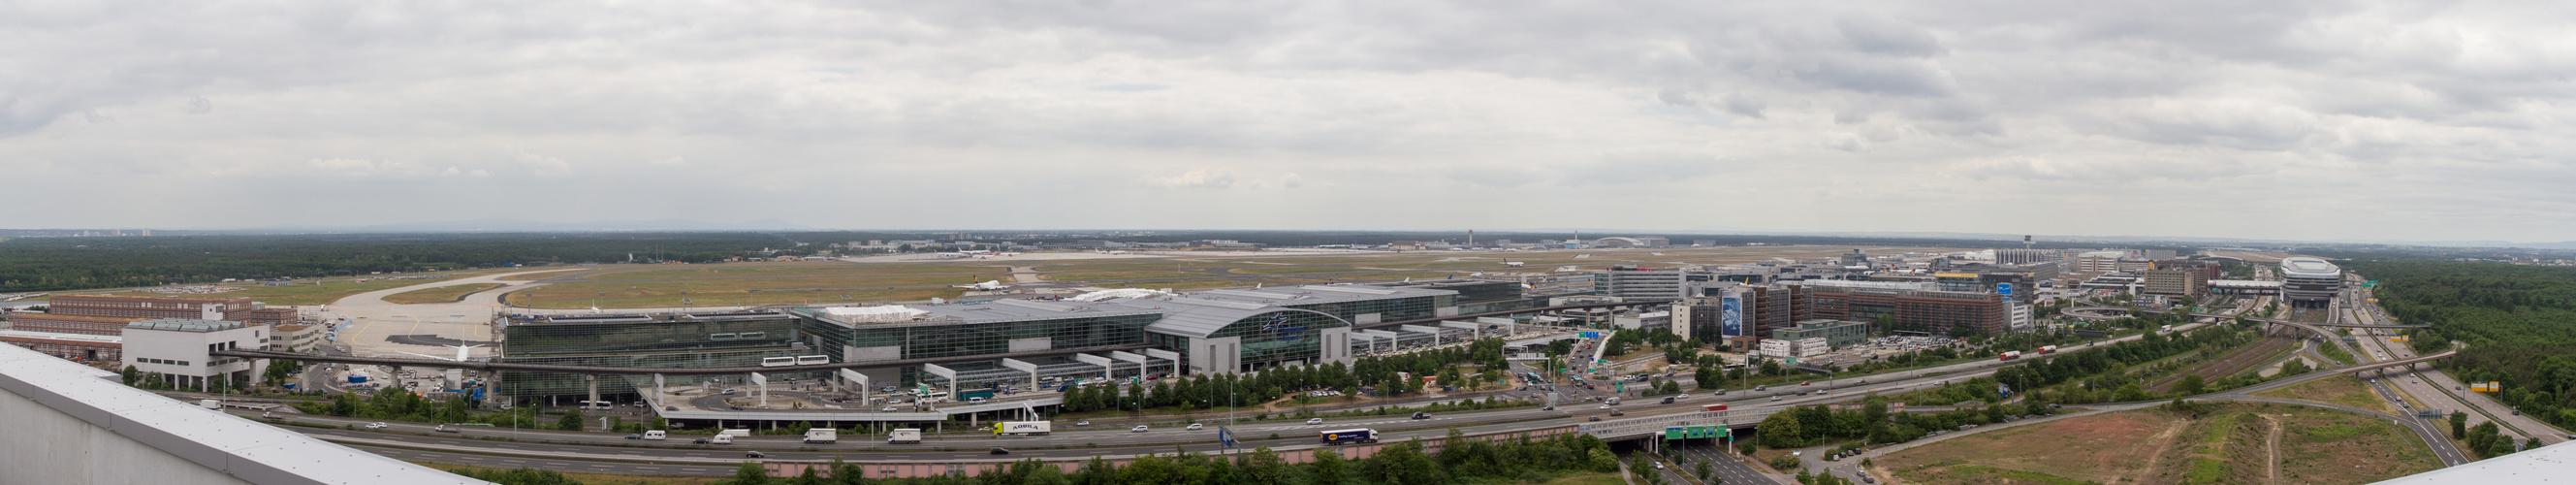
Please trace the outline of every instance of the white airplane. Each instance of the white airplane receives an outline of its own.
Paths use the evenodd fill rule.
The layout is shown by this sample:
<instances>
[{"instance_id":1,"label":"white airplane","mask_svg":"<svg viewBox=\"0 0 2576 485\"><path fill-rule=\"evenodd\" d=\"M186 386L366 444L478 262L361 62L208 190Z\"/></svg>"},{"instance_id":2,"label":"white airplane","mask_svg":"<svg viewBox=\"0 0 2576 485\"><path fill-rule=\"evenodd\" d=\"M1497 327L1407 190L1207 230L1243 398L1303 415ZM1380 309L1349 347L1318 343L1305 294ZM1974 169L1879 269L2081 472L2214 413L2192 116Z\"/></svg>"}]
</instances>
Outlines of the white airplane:
<instances>
[{"instance_id":1,"label":"white airplane","mask_svg":"<svg viewBox=\"0 0 2576 485\"><path fill-rule=\"evenodd\" d=\"M984 282L964 285L953 285L953 287L973 290L986 291L993 291L1007 288L1010 286L1001 284L998 280L993 280Z\"/></svg>"},{"instance_id":2,"label":"white airplane","mask_svg":"<svg viewBox=\"0 0 2576 485\"><path fill-rule=\"evenodd\" d=\"M406 352L397 352L405 354L440 360L446 360L454 362L465 362L469 360L468 352L472 348L481 346L446 346L457 350L455 358L451 358Z\"/></svg>"}]
</instances>

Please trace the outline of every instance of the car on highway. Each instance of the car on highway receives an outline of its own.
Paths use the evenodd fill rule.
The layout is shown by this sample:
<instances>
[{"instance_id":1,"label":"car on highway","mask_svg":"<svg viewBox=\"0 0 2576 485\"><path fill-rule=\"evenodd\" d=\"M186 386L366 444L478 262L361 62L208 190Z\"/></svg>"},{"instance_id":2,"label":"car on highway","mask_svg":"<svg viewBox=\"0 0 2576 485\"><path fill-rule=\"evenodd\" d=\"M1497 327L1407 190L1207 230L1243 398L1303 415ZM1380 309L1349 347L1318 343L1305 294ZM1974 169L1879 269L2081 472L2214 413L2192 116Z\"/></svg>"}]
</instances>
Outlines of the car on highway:
<instances>
[{"instance_id":1,"label":"car on highway","mask_svg":"<svg viewBox=\"0 0 2576 485\"><path fill-rule=\"evenodd\" d=\"M1191 423L1185 427L1185 430L1204 430L1204 425L1199 423Z\"/></svg>"},{"instance_id":2,"label":"car on highway","mask_svg":"<svg viewBox=\"0 0 2576 485\"><path fill-rule=\"evenodd\" d=\"M765 453L758 451L745 451L745 458L766 458Z\"/></svg>"},{"instance_id":3,"label":"car on highway","mask_svg":"<svg viewBox=\"0 0 2576 485\"><path fill-rule=\"evenodd\" d=\"M1590 416L1586 421L1592 422L1596 422L1601 421L1601 416Z\"/></svg>"},{"instance_id":4,"label":"car on highway","mask_svg":"<svg viewBox=\"0 0 2576 485\"><path fill-rule=\"evenodd\" d=\"M455 427L447 425L438 425L433 428L434 432L451 433L460 433L460 430Z\"/></svg>"},{"instance_id":5,"label":"car on highway","mask_svg":"<svg viewBox=\"0 0 2576 485\"><path fill-rule=\"evenodd\" d=\"M1665 469L1664 463L1658 461L1653 463L1653 468L1657 470L1661 470Z\"/></svg>"},{"instance_id":6,"label":"car on highway","mask_svg":"<svg viewBox=\"0 0 2576 485\"><path fill-rule=\"evenodd\" d=\"M886 406L881 409L880 412L898 412L901 410L897 407L893 406Z\"/></svg>"},{"instance_id":7,"label":"car on highway","mask_svg":"<svg viewBox=\"0 0 2576 485\"><path fill-rule=\"evenodd\" d=\"M367 429L384 429L389 427L388 424L381 422L373 422L362 426Z\"/></svg>"},{"instance_id":8,"label":"car on highway","mask_svg":"<svg viewBox=\"0 0 2576 485\"><path fill-rule=\"evenodd\" d=\"M1609 416L1624 416L1624 412L1621 410L1613 409Z\"/></svg>"},{"instance_id":9,"label":"car on highway","mask_svg":"<svg viewBox=\"0 0 2576 485\"><path fill-rule=\"evenodd\" d=\"M1770 401L1774 401L1774 402L1782 400L1782 396L1775 396L1777 395L1770 397Z\"/></svg>"},{"instance_id":10,"label":"car on highway","mask_svg":"<svg viewBox=\"0 0 2576 485\"><path fill-rule=\"evenodd\" d=\"M1086 420L1076 422L1075 426L1080 427L1087 427L1091 425L1091 421Z\"/></svg>"},{"instance_id":11,"label":"car on highway","mask_svg":"<svg viewBox=\"0 0 2576 485\"><path fill-rule=\"evenodd\" d=\"M1410 419L1417 420L1431 419L1431 415L1424 412L1416 412L1412 414ZM1614 409L1614 413L1616 412Z\"/></svg>"},{"instance_id":12,"label":"car on highway","mask_svg":"<svg viewBox=\"0 0 2576 485\"><path fill-rule=\"evenodd\" d=\"M1552 405L1547 405L1542 408L1543 411L1552 411L1556 410L1556 407Z\"/></svg>"},{"instance_id":13,"label":"car on highway","mask_svg":"<svg viewBox=\"0 0 2576 485\"><path fill-rule=\"evenodd\" d=\"M1800 386L1808 386L1812 384L1812 381L1804 381L1800 383Z\"/></svg>"},{"instance_id":14,"label":"car on highway","mask_svg":"<svg viewBox=\"0 0 2576 485\"><path fill-rule=\"evenodd\" d=\"M640 440L644 437L640 434L629 434L624 436L624 439L631 440Z\"/></svg>"},{"instance_id":15,"label":"car on highway","mask_svg":"<svg viewBox=\"0 0 2576 485\"><path fill-rule=\"evenodd\" d=\"M1131 433L1141 433L1149 431L1149 425L1137 425L1131 428Z\"/></svg>"},{"instance_id":16,"label":"car on highway","mask_svg":"<svg viewBox=\"0 0 2576 485\"><path fill-rule=\"evenodd\" d=\"M1303 424L1310 425L1318 425L1324 422L1322 418L1311 418Z\"/></svg>"},{"instance_id":17,"label":"car on highway","mask_svg":"<svg viewBox=\"0 0 2576 485\"><path fill-rule=\"evenodd\" d=\"M691 444L704 445L712 443L708 438L696 438L691 441Z\"/></svg>"},{"instance_id":18,"label":"car on highway","mask_svg":"<svg viewBox=\"0 0 2576 485\"><path fill-rule=\"evenodd\" d=\"M988 454L995 455L1006 455L1011 453L1011 451L1001 447L993 447L988 450Z\"/></svg>"}]
</instances>

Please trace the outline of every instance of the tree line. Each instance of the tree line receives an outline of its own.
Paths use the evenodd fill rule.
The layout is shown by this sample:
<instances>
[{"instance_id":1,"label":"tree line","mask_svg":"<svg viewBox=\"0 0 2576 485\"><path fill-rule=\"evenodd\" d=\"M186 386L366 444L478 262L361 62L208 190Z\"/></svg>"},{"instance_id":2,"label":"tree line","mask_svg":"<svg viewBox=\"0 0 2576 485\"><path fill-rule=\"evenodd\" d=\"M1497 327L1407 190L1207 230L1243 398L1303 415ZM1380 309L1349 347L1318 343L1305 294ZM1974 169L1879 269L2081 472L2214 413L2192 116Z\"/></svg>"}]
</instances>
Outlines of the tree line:
<instances>
[{"instance_id":1,"label":"tree line","mask_svg":"<svg viewBox=\"0 0 2576 485\"><path fill-rule=\"evenodd\" d=\"M2455 341L2468 344L2454 358L2434 364L2463 381L2499 381L2504 390L2489 395L2533 417L2563 428L2576 427L2576 326L2567 323L2576 320L2576 268L2440 261L2343 261L2342 267L2379 282L2374 295L2397 323L2430 325L2405 331L2418 355L2447 351Z\"/></svg>"},{"instance_id":2,"label":"tree line","mask_svg":"<svg viewBox=\"0 0 2576 485\"><path fill-rule=\"evenodd\" d=\"M835 461L823 471L810 470L797 477L769 477L757 463L744 463L733 478L717 482L728 485L1091 485L1155 484L1230 485L1405 485L1539 483L1569 474L1616 472L1621 464L1605 442L1586 434L1566 434L1540 439L1511 439L1489 442L1465 438L1458 430L1451 430L1445 442L1453 444L1433 453L1418 439L1385 445L1367 459L1346 459L1333 449L1318 450L1313 463L1291 464L1267 446L1236 454L1218 455L1188 451L1143 456L1122 466L1096 457L1069 473L1031 457L974 477L959 475L926 478L870 479L858 465ZM552 471L524 470L458 471L459 475L510 485L557 485L582 483Z\"/></svg>"}]
</instances>

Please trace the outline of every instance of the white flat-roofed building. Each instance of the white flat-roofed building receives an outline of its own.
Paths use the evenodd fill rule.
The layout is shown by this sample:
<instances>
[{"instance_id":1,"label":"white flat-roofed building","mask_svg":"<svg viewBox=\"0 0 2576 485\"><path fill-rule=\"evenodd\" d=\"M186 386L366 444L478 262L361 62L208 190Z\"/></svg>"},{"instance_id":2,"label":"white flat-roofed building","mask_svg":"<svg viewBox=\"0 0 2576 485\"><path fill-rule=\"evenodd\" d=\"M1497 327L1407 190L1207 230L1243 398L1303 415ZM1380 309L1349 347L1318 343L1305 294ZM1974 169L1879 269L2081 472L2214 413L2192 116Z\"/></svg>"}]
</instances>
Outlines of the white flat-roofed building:
<instances>
[{"instance_id":1,"label":"white flat-roofed building","mask_svg":"<svg viewBox=\"0 0 2576 485\"><path fill-rule=\"evenodd\" d=\"M269 328L232 321L166 318L137 321L129 324L123 333L124 356L127 364L146 374L156 374L175 388L206 391L221 383L241 383L254 381L265 369L265 360L212 356L212 352L220 350L265 350Z\"/></svg>"},{"instance_id":2,"label":"white flat-roofed building","mask_svg":"<svg viewBox=\"0 0 2576 485\"><path fill-rule=\"evenodd\" d=\"M2280 290L2282 299L2294 308L2327 308L2340 290L2343 280L2343 272L2339 267L2322 259L2310 257L2292 257L2283 259L2280 264L2283 276L2283 283Z\"/></svg>"}]
</instances>

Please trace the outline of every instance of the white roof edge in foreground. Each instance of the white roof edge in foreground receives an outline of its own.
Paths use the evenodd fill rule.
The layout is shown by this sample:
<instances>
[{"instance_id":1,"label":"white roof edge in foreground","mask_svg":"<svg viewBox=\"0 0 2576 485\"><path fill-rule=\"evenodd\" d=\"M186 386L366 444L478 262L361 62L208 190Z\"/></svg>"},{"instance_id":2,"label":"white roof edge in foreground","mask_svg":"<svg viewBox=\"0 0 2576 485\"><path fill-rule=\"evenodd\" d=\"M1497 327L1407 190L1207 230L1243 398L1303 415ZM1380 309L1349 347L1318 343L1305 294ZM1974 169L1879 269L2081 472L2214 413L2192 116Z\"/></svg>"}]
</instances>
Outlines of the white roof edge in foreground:
<instances>
[{"instance_id":1,"label":"white roof edge in foreground","mask_svg":"<svg viewBox=\"0 0 2576 485\"><path fill-rule=\"evenodd\" d=\"M208 468L208 473L219 473L259 484L436 483L469 484L490 483L361 451L128 387L113 380L117 374L84 366L11 345L0 345L0 389L87 422L92 426ZM64 461L61 466L89 466L77 461Z\"/></svg>"}]
</instances>

